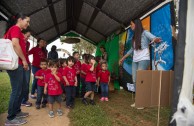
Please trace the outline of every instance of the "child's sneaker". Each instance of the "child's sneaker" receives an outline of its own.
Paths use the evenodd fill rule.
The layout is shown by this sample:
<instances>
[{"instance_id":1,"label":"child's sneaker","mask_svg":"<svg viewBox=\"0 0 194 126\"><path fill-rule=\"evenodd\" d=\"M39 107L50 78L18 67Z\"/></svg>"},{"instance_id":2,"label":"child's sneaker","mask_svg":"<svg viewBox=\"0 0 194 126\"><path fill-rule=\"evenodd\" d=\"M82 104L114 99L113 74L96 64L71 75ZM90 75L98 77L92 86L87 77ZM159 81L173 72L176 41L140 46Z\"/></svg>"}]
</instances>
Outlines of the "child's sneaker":
<instances>
[{"instance_id":1,"label":"child's sneaker","mask_svg":"<svg viewBox=\"0 0 194 126\"><path fill-rule=\"evenodd\" d=\"M100 101L104 101L106 99L103 97L101 97Z\"/></svg>"},{"instance_id":2,"label":"child's sneaker","mask_svg":"<svg viewBox=\"0 0 194 126\"><path fill-rule=\"evenodd\" d=\"M36 105L36 109L40 109L40 105Z\"/></svg>"},{"instance_id":3,"label":"child's sneaker","mask_svg":"<svg viewBox=\"0 0 194 126\"><path fill-rule=\"evenodd\" d=\"M96 105L95 104L94 100L90 100L90 104L92 105Z\"/></svg>"},{"instance_id":4,"label":"child's sneaker","mask_svg":"<svg viewBox=\"0 0 194 126\"><path fill-rule=\"evenodd\" d=\"M46 106L46 104L42 104L42 108L45 108Z\"/></svg>"},{"instance_id":5,"label":"child's sneaker","mask_svg":"<svg viewBox=\"0 0 194 126\"><path fill-rule=\"evenodd\" d=\"M49 111L49 114L48 114L50 118L53 118L54 116L54 112L53 111Z\"/></svg>"},{"instance_id":6,"label":"child's sneaker","mask_svg":"<svg viewBox=\"0 0 194 126\"><path fill-rule=\"evenodd\" d=\"M106 97L105 96L105 101L109 101L110 100Z\"/></svg>"},{"instance_id":7,"label":"child's sneaker","mask_svg":"<svg viewBox=\"0 0 194 126\"><path fill-rule=\"evenodd\" d=\"M27 102L21 104L21 106L31 107L32 106L32 102L31 104L28 100Z\"/></svg>"},{"instance_id":8,"label":"child's sneaker","mask_svg":"<svg viewBox=\"0 0 194 126\"><path fill-rule=\"evenodd\" d=\"M57 115L60 116L64 115L63 114L62 110L60 109L57 110Z\"/></svg>"},{"instance_id":9,"label":"child's sneaker","mask_svg":"<svg viewBox=\"0 0 194 126\"><path fill-rule=\"evenodd\" d=\"M83 104L88 105L88 103L86 99L84 98L83 97L82 102Z\"/></svg>"},{"instance_id":10,"label":"child's sneaker","mask_svg":"<svg viewBox=\"0 0 194 126\"><path fill-rule=\"evenodd\" d=\"M22 125L26 123L27 123L27 121L22 119L18 119L16 118L12 120L8 120L5 122L5 126L15 126Z\"/></svg>"},{"instance_id":11,"label":"child's sneaker","mask_svg":"<svg viewBox=\"0 0 194 126\"><path fill-rule=\"evenodd\" d=\"M135 107L135 103L134 102L131 106L131 107Z\"/></svg>"},{"instance_id":12,"label":"child's sneaker","mask_svg":"<svg viewBox=\"0 0 194 126\"><path fill-rule=\"evenodd\" d=\"M29 96L33 99L36 99L36 96L35 95L31 95Z\"/></svg>"}]
</instances>

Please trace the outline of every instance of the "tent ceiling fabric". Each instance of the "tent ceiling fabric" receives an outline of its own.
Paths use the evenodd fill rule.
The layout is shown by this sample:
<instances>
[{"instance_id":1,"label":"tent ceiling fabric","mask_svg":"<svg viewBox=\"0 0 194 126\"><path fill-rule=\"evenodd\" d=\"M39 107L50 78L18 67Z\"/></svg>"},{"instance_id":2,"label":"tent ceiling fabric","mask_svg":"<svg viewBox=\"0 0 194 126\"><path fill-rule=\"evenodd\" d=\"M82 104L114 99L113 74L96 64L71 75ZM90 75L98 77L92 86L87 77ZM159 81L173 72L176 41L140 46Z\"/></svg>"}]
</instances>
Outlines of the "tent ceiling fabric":
<instances>
[{"instance_id":1,"label":"tent ceiling fabric","mask_svg":"<svg viewBox=\"0 0 194 126\"><path fill-rule=\"evenodd\" d=\"M14 15L19 12L22 12L30 16L31 19L30 28L32 30L32 34L36 37L40 37L44 39L49 42L51 42L67 32L73 30L94 42L96 45L99 41L104 39L111 34L117 30L123 28L127 27L132 19L138 18L165 0L0 0L0 11L8 17Z\"/></svg>"}]
</instances>

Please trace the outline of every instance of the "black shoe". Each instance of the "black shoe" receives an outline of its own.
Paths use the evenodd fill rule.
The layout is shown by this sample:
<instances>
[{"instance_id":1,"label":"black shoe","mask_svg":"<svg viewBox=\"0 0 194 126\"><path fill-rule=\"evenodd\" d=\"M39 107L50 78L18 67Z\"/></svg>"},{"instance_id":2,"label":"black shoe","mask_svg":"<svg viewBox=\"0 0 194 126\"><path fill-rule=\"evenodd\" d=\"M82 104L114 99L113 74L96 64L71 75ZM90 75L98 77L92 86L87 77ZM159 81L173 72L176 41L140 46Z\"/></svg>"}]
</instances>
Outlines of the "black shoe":
<instances>
[{"instance_id":1,"label":"black shoe","mask_svg":"<svg viewBox=\"0 0 194 126\"><path fill-rule=\"evenodd\" d=\"M42 104L42 108L45 108L46 106L46 104Z\"/></svg>"},{"instance_id":2,"label":"black shoe","mask_svg":"<svg viewBox=\"0 0 194 126\"><path fill-rule=\"evenodd\" d=\"M86 99L84 98L83 97L82 102L83 104L88 105L88 103Z\"/></svg>"},{"instance_id":3,"label":"black shoe","mask_svg":"<svg viewBox=\"0 0 194 126\"><path fill-rule=\"evenodd\" d=\"M90 104L92 105L96 105L94 101L95 100L90 100Z\"/></svg>"},{"instance_id":4,"label":"black shoe","mask_svg":"<svg viewBox=\"0 0 194 126\"><path fill-rule=\"evenodd\" d=\"M40 109L40 105L36 105L36 109Z\"/></svg>"}]
</instances>

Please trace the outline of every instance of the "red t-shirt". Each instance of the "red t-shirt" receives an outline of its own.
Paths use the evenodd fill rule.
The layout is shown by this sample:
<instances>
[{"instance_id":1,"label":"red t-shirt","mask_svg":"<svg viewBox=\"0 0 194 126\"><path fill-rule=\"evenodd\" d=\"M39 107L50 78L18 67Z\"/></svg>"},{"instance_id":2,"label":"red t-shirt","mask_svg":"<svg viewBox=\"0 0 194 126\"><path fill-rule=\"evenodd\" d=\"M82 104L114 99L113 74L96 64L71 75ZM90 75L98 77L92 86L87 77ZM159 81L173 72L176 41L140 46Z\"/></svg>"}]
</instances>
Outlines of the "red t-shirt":
<instances>
[{"instance_id":1,"label":"red t-shirt","mask_svg":"<svg viewBox=\"0 0 194 126\"><path fill-rule=\"evenodd\" d=\"M59 74L60 72L62 76L63 74L64 69L65 71L65 67L60 67L58 70ZM65 82L63 78L62 78L61 82L65 85Z\"/></svg>"},{"instance_id":2,"label":"red t-shirt","mask_svg":"<svg viewBox=\"0 0 194 126\"><path fill-rule=\"evenodd\" d=\"M21 30L18 26L14 25L15 26L12 26L4 36L4 38L9 39L12 41L13 38L18 38L19 40L19 44L22 50L24 57L25 55L25 57L27 61L26 49L26 45L25 38L21 31ZM21 65L23 65L22 61L19 57L19 62L17 62Z\"/></svg>"},{"instance_id":3,"label":"red t-shirt","mask_svg":"<svg viewBox=\"0 0 194 126\"><path fill-rule=\"evenodd\" d=\"M107 69L106 71L100 70L102 71L98 72L98 77L100 78L100 82L107 83L109 82L109 79L110 73Z\"/></svg>"},{"instance_id":4,"label":"red t-shirt","mask_svg":"<svg viewBox=\"0 0 194 126\"><path fill-rule=\"evenodd\" d=\"M75 86L75 83L76 71L74 68L65 67L65 70L63 72L63 76L65 76L67 80L68 81L70 86ZM66 84L63 85L68 86Z\"/></svg>"},{"instance_id":5,"label":"red t-shirt","mask_svg":"<svg viewBox=\"0 0 194 126\"><path fill-rule=\"evenodd\" d=\"M96 69L95 67L93 71L90 71L90 68L93 66L89 64L88 64L86 68L87 72L85 81L88 82L96 82Z\"/></svg>"},{"instance_id":6,"label":"red t-shirt","mask_svg":"<svg viewBox=\"0 0 194 126\"><path fill-rule=\"evenodd\" d=\"M86 74L87 72L87 65L89 64L83 63L81 66L81 71L85 72ZM86 75L85 75L81 73L81 75L79 75L83 78L86 78Z\"/></svg>"},{"instance_id":7,"label":"red t-shirt","mask_svg":"<svg viewBox=\"0 0 194 126\"><path fill-rule=\"evenodd\" d=\"M41 69L39 70L35 73L35 76L42 76L44 79L38 79L37 83L39 87L40 86L45 86L45 80L46 75L50 72L46 69L46 70Z\"/></svg>"},{"instance_id":8,"label":"red t-shirt","mask_svg":"<svg viewBox=\"0 0 194 126\"><path fill-rule=\"evenodd\" d=\"M76 71L76 73L77 71L79 75L80 74L81 64L82 63L78 60L77 60L74 65L73 67Z\"/></svg>"},{"instance_id":9,"label":"red t-shirt","mask_svg":"<svg viewBox=\"0 0 194 126\"><path fill-rule=\"evenodd\" d=\"M46 58L45 54L42 50L42 48L36 47L32 48L29 52L29 56L31 54L33 54L33 60L32 65L37 67L40 68L40 63L41 59L42 59Z\"/></svg>"},{"instance_id":10,"label":"red t-shirt","mask_svg":"<svg viewBox=\"0 0 194 126\"><path fill-rule=\"evenodd\" d=\"M53 74L49 73L46 75L45 82L46 83L48 84L47 90L48 88L48 95L61 95L63 91L62 90L60 83L61 82L58 82ZM57 75L60 79L61 81L62 79L62 75L59 73L57 73Z\"/></svg>"},{"instance_id":11,"label":"red t-shirt","mask_svg":"<svg viewBox=\"0 0 194 126\"><path fill-rule=\"evenodd\" d=\"M98 63L96 69L96 70L97 76L98 74L101 70L101 65L102 64Z\"/></svg>"},{"instance_id":12,"label":"red t-shirt","mask_svg":"<svg viewBox=\"0 0 194 126\"><path fill-rule=\"evenodd\" d=\"M26 52L27 52L26 54L27 56L26 55L27 59L26 58L28 65L30 63L29 59L28 55L29 56L28 52L30 47L30 42L26 41Z\"/></svg>"}]
</instances>

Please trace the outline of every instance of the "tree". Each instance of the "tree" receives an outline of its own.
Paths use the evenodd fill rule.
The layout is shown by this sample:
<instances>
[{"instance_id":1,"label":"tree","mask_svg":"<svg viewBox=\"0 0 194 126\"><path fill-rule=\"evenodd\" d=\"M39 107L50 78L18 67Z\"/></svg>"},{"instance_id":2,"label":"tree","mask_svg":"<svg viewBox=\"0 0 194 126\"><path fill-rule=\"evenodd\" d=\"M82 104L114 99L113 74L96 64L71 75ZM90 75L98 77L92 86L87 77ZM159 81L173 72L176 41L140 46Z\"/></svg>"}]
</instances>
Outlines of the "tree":
<instances>
[{"instance_id":1,"label":"tree","mask_svg":"<svg viewBox=\"0 0 194 126\"><path fill-rule=\"evenodd\" d=\"M80 43L74 44L72 48L73 51L75 51L79 52L80 55L85 54L83 53L91 54L95 53L96 49L96 48L97 47L92 44L82 39L81 39Z\"/></svg>"}]
</instances>

